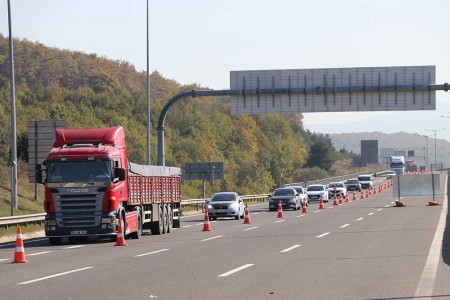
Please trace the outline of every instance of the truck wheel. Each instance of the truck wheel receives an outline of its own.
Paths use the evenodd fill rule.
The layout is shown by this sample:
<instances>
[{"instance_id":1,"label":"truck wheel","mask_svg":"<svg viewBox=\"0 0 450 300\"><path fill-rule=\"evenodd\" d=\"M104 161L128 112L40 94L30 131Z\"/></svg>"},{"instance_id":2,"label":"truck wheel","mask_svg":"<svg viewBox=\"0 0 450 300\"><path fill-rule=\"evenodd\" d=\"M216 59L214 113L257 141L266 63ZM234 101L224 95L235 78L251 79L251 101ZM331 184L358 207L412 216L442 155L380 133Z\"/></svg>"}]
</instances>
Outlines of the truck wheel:
<instances>
[{"instance_id":1,"label":"truck wheel","mask_svg":"<svg viewBox=\"0 0 450 300\"><path fill-rule=\"evenodd\" d=\"M137 227L137 231L132 233L130 235L132 239L140 239L142 232L142 228L141 215L139 210L138 212Z\"/></svg>"},{"instance_id":2,"label":"truck wheel","mask_svg":"<svg viewBox=\"0 0 450 300\"><path fill-rule=\"evenodd\" d=\"M163 225L163 229L162 233L164 234L168 232L168 224L169 220L168 213L168 209L166 204L163 204L163 219L162 223Z\"/></svg>"},{"instance_id":3,"label":"truck wheel","mask_svg":"<svg viewBox=\"0 0 450 300\"><path fill-rule=\"evenodd\" d=\"M167 224L168 226L166 232L169 233L172 231L173 225L173 219L172 210L170 205L167 205L167 211L168 219Z\"/></svg>"},{"instance_id":4,"label":"truck wheel","mask_svg":"<svg viewBox=\"0 0 450 300\"><path fill-rule=\"evenodd\" d=\"M49 237L49 243L52 245L60 245L62 240L62 237Z\"/></svg>"},{"instance_id":5,"label":"truck wheel","mask_svg":"<svg viewBox=\"0 0 450 300\"><path fill-rule=\"evenodd\" d=\"M152 234L159 235L163 233L163 212L162 205L158 205L158 210L159 220L151 223L151 230Z\"/></svg>"}]
</instances>

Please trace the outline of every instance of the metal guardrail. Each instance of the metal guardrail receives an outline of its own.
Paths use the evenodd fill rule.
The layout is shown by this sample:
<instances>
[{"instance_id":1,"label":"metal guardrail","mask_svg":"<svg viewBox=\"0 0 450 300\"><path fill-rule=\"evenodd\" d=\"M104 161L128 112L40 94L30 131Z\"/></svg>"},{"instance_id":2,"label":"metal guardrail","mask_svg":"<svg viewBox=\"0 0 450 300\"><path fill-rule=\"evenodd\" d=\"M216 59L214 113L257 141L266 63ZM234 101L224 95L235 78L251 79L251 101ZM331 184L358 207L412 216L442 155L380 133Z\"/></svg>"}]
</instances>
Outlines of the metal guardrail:
<instances>
[{"instance_id":1,"label":"metal guardrail","mask_svg":"<svg viewBox=\"0 0 450 300\"><path fill-rule=\"evenodd\" d=\"M370 174L375 177L376 176L383 176L380 174L384 174L388 172L389 171L381 171L379 172L371 173L365 172L361 172L349 174L333 177L310 181L306 183L305 182L295 183L286 184L284 185L285 187L290 186L297 185L305 187L308 185L313 184L321 184L325 185L329 183L329 182L333 182L346 181L346 180L358 177L359 175Z\"/></svg>"},{"instance_id":2,"label":"metal guardrail","mask_svg":"<svg viewBox=\"0 0 450 300\"><path fill-rule=\"evenodd\" d=\"M6 217L0 217L0 227L4 227L7 229L11 226L15 226L18 224L25 224L26 228L30 224L42 224L45 219L45 213L38 214L33 214L16 216ZM202 204L202 208L210 198L206 198L204 199L192 199L182 200L181 203L182 206L187 205ZM258 195L246 195L240 196L244 201L249 200L255 200L268 198L269 194L262 194Z\"/></svg>"}]
</instances>

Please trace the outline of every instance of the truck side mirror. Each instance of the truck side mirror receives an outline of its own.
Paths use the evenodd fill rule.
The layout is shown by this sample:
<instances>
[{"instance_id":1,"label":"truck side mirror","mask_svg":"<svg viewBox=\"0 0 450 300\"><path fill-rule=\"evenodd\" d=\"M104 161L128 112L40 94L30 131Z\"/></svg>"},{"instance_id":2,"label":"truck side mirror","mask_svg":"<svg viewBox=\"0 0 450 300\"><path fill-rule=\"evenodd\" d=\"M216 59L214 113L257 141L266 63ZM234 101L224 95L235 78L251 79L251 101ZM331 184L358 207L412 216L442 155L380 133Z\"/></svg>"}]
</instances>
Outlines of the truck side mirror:
<instances>
[{"instance_id":1,"label":"truck side mirror","mask_svg":"<svg viewBox=\"0 0 450 300\"><path fill-rule=\"evenodd\" d=\"M125 169L121 168L115 168L114 171L114 178L118 178L120 182L125 180Z\"/></svg>"},{"instance_id":2,"label":"truck side mirror","mask_svg":"<svg viewBox=\"0 0 450 300\"><path fill-rule=\"evenodd\" d=\"M42 168L40 164L37 164L35 167L35 179L36 183L43 184L42 172Z\"/></svg>"}]
</instances>

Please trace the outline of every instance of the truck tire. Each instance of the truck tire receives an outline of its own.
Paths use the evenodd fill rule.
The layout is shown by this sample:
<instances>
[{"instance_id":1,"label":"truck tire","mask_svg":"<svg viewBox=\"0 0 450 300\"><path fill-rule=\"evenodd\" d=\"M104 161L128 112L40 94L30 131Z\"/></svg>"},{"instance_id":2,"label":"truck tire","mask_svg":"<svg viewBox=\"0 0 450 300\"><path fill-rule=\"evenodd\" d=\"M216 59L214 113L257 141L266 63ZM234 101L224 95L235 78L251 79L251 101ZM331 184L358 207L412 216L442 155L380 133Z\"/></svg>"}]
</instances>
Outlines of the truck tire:
<instances>
[{"instance_id":1,"label":"truck tire","mask_svg":"<svg viewBox=\"0 0 450 300\"><path fill-rule=\"evenodd\" d=\"M130 237L133 239L140 239L142 232L142 224L140 211L138 210L137 227L137 231L132 233L131 233Z\"/></svg>"},{"instance_id":2,"label":"truck tire","mask_svg":"<svg viewBox=\"0 0 450 300\"><path fill-rule=\"evenodd\" d=\"M50 245L60 245L62 240L62 237L50 237L48 238L49 240Z\"/></svg>"},{"instance_id":3,"label":"truck tire","mask_svg":"<svg viewBox=\"0 0 450 300\"><path fill-rule=\"evenodd\" d=\"M169 219L168 214L168 208L166 204L163 204L163 229L162 233L164 234L168 232L168 223Z\"/></svg>"},{"instance_id":4,"label":"truck tire","mask_svg":"<svg viewBox=\"0 0 450 300\"><path fill-rule=\"evenodd\" d=\"M159 205L158 206L158 210L159 220L151 223L151 230L152 234L157 235L159 235L163 233L163 209L161 204Z\"/></svg>"},{"instance_id":5,"label":"truck tire","mask_svg":"<svg viewBox=\"0 0 450 300\"><path fill-rule=\"evenodd\" d=\"M169 233L172 231L173 225L173 214L172 209L170 205L167 205L168 220L167 224L168 226L166 232Z\"/></svg>"}]
</instances>

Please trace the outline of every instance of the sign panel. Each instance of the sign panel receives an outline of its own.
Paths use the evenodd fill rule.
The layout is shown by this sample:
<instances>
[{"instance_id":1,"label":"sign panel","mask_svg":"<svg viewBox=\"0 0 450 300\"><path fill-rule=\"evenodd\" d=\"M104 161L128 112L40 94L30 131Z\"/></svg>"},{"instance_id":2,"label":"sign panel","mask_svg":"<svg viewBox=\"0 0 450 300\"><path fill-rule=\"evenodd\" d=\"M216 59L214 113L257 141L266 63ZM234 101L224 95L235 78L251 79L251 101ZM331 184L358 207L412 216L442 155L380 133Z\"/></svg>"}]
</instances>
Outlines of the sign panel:
<instances>
[{"instance_id":1,"label":"sign panel","mask_svg":"<svg viewBox=\"0 0 450 300\"><path fill-rule=\"evenodd\" d=\"M393 196L398 198L399 192L399 186L400 188L400 196L433 196L433 187L434 189L434 195L440 195L440 174L433 174L429 174L411 175L402 175L393 177ZM432 186L434 181L434 187Z\"/></svg>"},{"instance_id":2,"label":"sign panel","mask_svg":"<svg viewBox=\"0 0 450 300\"><path fill-rule=\"evenodd\" d=\"M435 91L428 90L424 87L435 83L435 66L401 66L397 67L332 68L322 69L265 70L255 71L230 71L230 89L235 90L288 89L295 92L264 94L256 92L231 97L231 114L245 114L333 112L370 111L436 110L436 104Z\"/></svg>"},{"instance_id":3,"label":"sign panel","mask_svg":"<svg viewBox=\"0 0 450 300\"><path fill-rule=\"evenodd\" d=\"M35 183L35 166L42 163L47 156L48 152L52 149L53 145L54 132L55 128L65 128L65 121L29 121L27 126L28 134L28 153L29 157L28 174L30 183Z\"/></svg>"},{"instance_id":4,"label":"sign panel","mask_svg":"<svg viewBox=\"0 0 450 300\"><path fill-rule=\"evenodd\" d=\"M378 163L378 140L361 140L361 157L368 163Z\"/></svg>"},{"instance_id":5,"label":"sign panel","mask_svg":"<svg viewBox=\"0 0 450 300\"><path fill-rule=\"evenodd\" d=\"M224 179L224 166L223 162L196 162L194 163L186 163L183 174L183 179L186 180L203 180L201 179L209 180L213 178L216 179Z\"/></svg>"}]
</instances>

